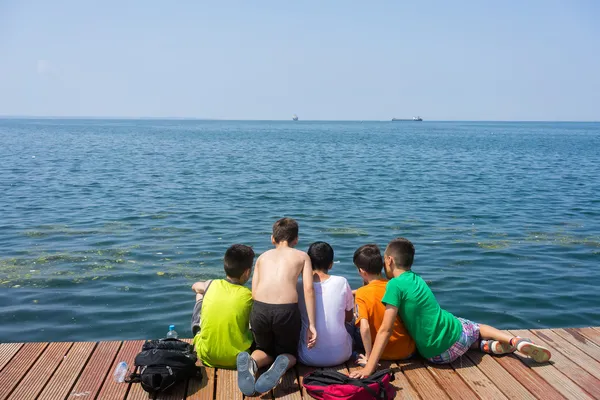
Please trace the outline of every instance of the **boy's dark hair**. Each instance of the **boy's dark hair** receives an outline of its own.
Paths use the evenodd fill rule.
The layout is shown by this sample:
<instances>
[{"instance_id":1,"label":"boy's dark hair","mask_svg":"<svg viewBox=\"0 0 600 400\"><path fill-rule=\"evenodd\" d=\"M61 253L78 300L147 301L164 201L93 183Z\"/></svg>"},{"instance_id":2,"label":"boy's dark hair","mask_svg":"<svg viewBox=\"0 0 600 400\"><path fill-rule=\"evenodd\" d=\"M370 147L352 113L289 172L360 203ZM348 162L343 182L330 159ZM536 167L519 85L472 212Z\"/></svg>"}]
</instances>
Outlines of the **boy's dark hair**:
<instances>
[{"instance_id":1,"label":"boy's dark hair","mask_svg":"<svg viewBox=\"0 0 600 400\"><path fill-rule=\"evenodd\" d=\"M240 244L234 244L227 249L224 258L224 269L227 276L232 278L239 279L244 273L246 271L251 268L254 260L255 254L252 248L248 246Z\"/></svg>"},{"instance_id":2,"label":"boy's dark hair","mask_svg":"<svg viewBox=\"0 0 600 400\"><path fill-rule=\"evenodd\" d=\"M310 258L313 270L317 270L321 271L326 272L332 264L334 259L334 250L329 244L325 242L319 241L311 244L307 252Z\"/></svg>"},{"instance_id":3,"label":"boy's dark hair","mask_svg":"<svg viewBox=\"0 0 600 400\"><path fill-rule=\"evenodd\" d=\"M414 260L415 250L414 246L408 239L404 238L396 238L389 243L385 252L387 255L392 257L397 267L407 270L410 270Z\"/></svg>"},{"instance_id":4,"label":"boy's dark hair","mask_svg":"<svg viewBox=\"0 0 600 400\"><path fill-rule=\"evenodd\" d=\"M284 241L291 242L298 237L298 223L294 219L290 218L282 218L274 223L273 228L273 237L276 243Z\"/></svg>"},{"instance_id":5,"label":"boy's dark hair","mask_svg":"<svg viewBox=\"0 0 600 400\"><path fill-rule=\"evenodd\" d=\"M358 248L355 252L353 258L353 262L355 266L361 269L370 274L381 274L383 266L383 258L380 251L379 247L375 244L367 244Z\"/></svg>"}]
</instances>

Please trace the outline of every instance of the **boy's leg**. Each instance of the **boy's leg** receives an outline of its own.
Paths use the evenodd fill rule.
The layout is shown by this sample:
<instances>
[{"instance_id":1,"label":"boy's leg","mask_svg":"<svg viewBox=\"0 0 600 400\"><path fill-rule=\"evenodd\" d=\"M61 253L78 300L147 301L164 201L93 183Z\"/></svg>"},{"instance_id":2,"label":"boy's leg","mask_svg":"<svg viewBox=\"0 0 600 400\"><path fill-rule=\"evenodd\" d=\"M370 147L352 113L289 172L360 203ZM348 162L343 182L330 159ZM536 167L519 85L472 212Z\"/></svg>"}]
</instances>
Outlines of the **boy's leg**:
<instances>
[{"instance_id":1,"label":"boy's leg","mask_svg":"<svg viewBox=\"0 0 600 400\"><path fill-rule=\"evenodd\" d=\"M257 349L252 352L251 356L254 361L255 362L258 369L266 367L272 364L274 360L274 358L273 357L268 355L265 351Z\"/></svg>"},{"instance_id":2,"label":"boy's leg","mask_svg":"<svg viewBox=\"0 0 600 400\"><path fill-rule=\"evenodd\" d=\"M507 333L501 331L491 326L483 324L479 324L480 329L480 333L481 339L488 340L495 340L509 345L513 336Z\"/></svg>"},{"instance_id":3,"label":"boy's leg","mask_svg":"<svg viewBox=\"0 0 600 400\"><path fill-rule=\"evenodd\" d=\"M196 294L196 302L193 310L191 322L191 329L194 336L200 331L200 314L202 306L204 296L201 294Z\"/></svg>"},{"instance_id":4,"label":"boy's leg","mask_svg":"<svg viewBox=\"0 0 600 400\"><path fill-rule=\"evenodd\" d=\"M269 311L269 305L255 301L252 308L250 316L250 324L252 328L256 349L252 352L252 356L246 352L239 353L237 357L236 364L238 375L238 386L241 392L246 396L252 396L255 392L256 374L258 369L273 363L273 357L268 355L273 353L272 348L274 341L272 329L271 317Z\"/></svg>"},{"instance_id":5,"label":"boy's leg","mask_svg":"<svg viewBox=\"0 0 600 400\"><path fill-rule=\"evenodd\" d=\"M272 307L273 315L273 336L275 353L279 354L269 369L259 377L256 383L255 388L258 393L266 393L275 387L287 370L295 365L297 361L296 357L302 325L299 309L297 304L279 304Z\"/></svg>"},{"instance_id":6,"label":"boy's leg","mask_svg":"<svg viewBox=\"0 0 600 400\"><path fill-rule=\"evenodd\" d=\"M545 347L532 343L531 340L512 336L493 327L486 325L480 324L480 333L482 339L491 339L486 343L482 343L481 348L484 351L493 354L502 354L511 353L516 350L530 357L535 361L539 363L547 362L551 357L550 351Z\"/></svg>"}]
</instances>

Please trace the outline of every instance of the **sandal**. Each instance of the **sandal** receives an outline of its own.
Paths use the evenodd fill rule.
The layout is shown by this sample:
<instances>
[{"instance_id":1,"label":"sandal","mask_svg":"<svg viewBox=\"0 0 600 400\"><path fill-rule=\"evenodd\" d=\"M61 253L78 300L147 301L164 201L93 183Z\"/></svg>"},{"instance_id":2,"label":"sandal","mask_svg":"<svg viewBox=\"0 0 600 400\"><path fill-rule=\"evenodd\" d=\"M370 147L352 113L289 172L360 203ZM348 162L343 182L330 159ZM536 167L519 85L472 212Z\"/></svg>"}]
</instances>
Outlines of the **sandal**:
<instances>
[{"instance_id":1,"label":"sandal","mask_svg":"<svg viewBox=\"0 0 600 400\"><path fill-rule=\"evenodd\" d=\"M284 375L288 368L289 363L289 359L285 356L279 355L268 370L257 379L255 386L255 391L262 394L267 392L274 388L278 383L282 376Z\"/></svg>"},{"instance_id":2,"label":"sandal","mask_svg":"<svg viewBox=\"0 0 600 400\"><path fill-rule=\"evenodd\" d=\"M498 355L507 354L515 352L517 349L515 346L495 340L481 340L480 349L481 351L489 354Z\"/></svg>"},{"instance_id":3,"label":"sandal","mask_svg":"<svg viewBox=\"0 0 600 400\"><path fill-rule=\"evenodd\" d=\"M538 363L543 363L549 361L551 357L551 354L549 350L543 346L539 345L533 343L530 339L526 338L514 337L516 338L511 339L511 345L516 347L517 351L531 358Z\"/></svg>"}]
</instances>

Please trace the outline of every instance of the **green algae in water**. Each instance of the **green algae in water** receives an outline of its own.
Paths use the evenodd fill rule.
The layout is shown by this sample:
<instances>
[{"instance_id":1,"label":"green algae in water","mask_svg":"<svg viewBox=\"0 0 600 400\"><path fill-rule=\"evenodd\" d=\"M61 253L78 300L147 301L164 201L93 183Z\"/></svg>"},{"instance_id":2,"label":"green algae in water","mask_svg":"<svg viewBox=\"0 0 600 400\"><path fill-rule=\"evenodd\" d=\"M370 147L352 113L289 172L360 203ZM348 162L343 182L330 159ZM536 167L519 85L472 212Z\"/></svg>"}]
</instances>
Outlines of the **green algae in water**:
<instances>
[{"instance_id":1,"label":"green algae in water","mask_svg":"<svg viewBox=\"0 0 600 400\"><path fill-rule=\"evenodd\" d=\"M149 215L149 218L154 219L165 219L171 214L167 213L159 213L157 214Z\"/></svg>"},{"instance_id":2,"label":"green algae in water","mask_svg":"<svg viewBox=\"0 0 600 400\"><path fill-rule=\"evenodd\" d=\"M453 262L449 265L454 266L461 266L473 264L476 262L473 260L458 260Z\"/></svg>"},{"instance_id":3,"label":"green algae in water","mask_svg":"<svg viewBox=\"0 0 600 400\"><path fill-rule=\"evenodd\" d=\"M541 232L535 231L533 232L528 232L524 240L528 242L538 243L546 245L576 246L600 247L600 237L597 236L593 237L578 237L574 235L566 234L561 231L557 232Z\"/></svg>"},{"instance_id":4,"label":"green algae in water","mask_svg":"<svg viewBox=\"0 0 600 400\"><path fill-rule=\"evenodd\" d=\"M487 250L495 250L508 248L510 246L510 242L507 240L500 240L498 241L492 241L478 242L477 245L480 248Z\"/></svg>"},{"instance_id":5,"label":"green algae in water","mask_svg":"<svg viewBox=\"0 0 600 400\"><path fill-rule=\"evenodd\" d=\"M344 227L342 228L328 228L324 229L324 232L326 232L334 236L368 236L368 233L366 231L355 228L349 227Z\"/></svg>"}]
</instances>

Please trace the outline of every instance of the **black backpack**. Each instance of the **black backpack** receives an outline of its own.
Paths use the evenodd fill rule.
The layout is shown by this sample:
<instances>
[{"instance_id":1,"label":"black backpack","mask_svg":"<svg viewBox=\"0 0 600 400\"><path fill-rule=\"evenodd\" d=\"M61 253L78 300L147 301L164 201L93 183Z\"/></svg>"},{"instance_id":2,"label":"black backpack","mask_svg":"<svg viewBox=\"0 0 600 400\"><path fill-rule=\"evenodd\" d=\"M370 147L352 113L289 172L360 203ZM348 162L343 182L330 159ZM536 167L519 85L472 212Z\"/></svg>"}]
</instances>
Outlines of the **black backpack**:
<instances>
[{"instance_id":1,"label":"black backpack","mask_svg":"<svg viewBox=\"0 0 600 400\"><path fill-rule=\"evenodd\" d=\"M162 339L148 341L143 344L142 350L135 358L134 364L137 368L137 373L132 373L126 381L129 382L140 382L143 389L147 392L151 394L164 391L170 388L176 383L192 377L202 377L200 368L196 366L197 357L192 345L177 339Z\"/></svg>"}]
</instances>

